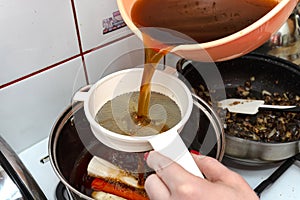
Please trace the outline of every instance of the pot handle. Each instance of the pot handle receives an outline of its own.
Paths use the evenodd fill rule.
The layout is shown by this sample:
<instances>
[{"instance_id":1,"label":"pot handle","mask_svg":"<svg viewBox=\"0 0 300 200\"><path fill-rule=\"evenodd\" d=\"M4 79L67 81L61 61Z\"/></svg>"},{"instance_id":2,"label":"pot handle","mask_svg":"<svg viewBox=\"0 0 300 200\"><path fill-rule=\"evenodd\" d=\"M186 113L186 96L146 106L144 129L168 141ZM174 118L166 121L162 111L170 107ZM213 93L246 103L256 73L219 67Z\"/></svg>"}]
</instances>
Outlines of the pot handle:
<instances>
[{"instance_id":1,"label":"pot handle","mask_svg":"<svg viewBox=\"0 0 300 200\"><path fill-rule=\"evenodd\" d=\"M187 148L180 136L178 132L175 130L169 130L169 131L153 136L150 138L148 140L154 150L169 158L180 165L186 170L192 174L199 177L203 178L203 176L190 153ZM167 165L172 163L167 163L166 166L167 168Z\"/></svg>"},{"instance_id":2,"label":"pot handle","mask_svg":"<svg viewBox=\"0 0 300 200\"><path fill-rule=\"evenodd\" d=\"M86 85L88 86L85 86L75 93L72 99L74 100L72 101L78 101L83 102L88 98L89 94L88 92L91 87L91 85Z\"/></svg>"},{"instance_id":3,"label":"pot handle","mask_svg":"<svg viewBox=\"0 0 300 200\"><path fill-rule=\"evenodd\" d=\"M27 200L33 200L37 199L42 200L47 200L46 196L44 194L30 173L24 165L18 156L2 137L0 135L0 163L2 167L15 184L16 184L20 191L23 197Z\"/></svg>"}]
</instances>

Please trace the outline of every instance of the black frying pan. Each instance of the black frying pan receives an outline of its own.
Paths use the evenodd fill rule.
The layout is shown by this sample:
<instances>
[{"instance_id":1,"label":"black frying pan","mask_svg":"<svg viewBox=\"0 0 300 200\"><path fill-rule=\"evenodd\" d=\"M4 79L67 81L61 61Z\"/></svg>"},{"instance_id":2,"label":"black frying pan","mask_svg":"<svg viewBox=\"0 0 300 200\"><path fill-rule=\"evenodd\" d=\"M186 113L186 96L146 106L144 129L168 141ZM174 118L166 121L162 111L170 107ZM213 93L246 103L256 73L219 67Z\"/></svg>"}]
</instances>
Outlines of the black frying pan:
<instances>
[{"instance_id":1,"label":"black frying pan","mask_svg":"<svg viewBox=\"0 0 300 200\"><path fill-rule=\"evenodd\" d=\"M253 91L258 91L253 93L258 99L262 90L266 90L272 93L276 92L281 93L288 91L300 96L300 67L292 63L276 57L254 53L252 53L236 59L215 63L219 71L224 83L227 98L235 97L234 92L237 86L244 85L245 81L251 77L255 77L255 80L252 84ZM225 154L234 159L239 161L255 163L261 163L279 161L292 156L299 152L300 141L277 143L270 143L253 141L226 135L226 147ZM192 88L197 88L201 84L205 85L203 76L199 72L201 67L208 67L205 65L212 65L209 63L201 63L182 59L177 64L177 69L180 74L183 75L184 81L188 81Z\"/></svg>"},{"instance_id":2,"label":"black frying pan","mask_svg":"<svg viewBox=\"0 0 300 200\"><path fill-rule=\"evenodd\" d=\"M227 91L227 95L231 96L230 88L234 88L245 83L251 76L255 76L256 80L252 86L258 91L260 91L263 89L267 90L271 92L280 92L291 91L297 94L300 94L300 68L299 66L279 58L253 53L252 53L245 56L235 59L227 61L215 63L220 72L222 77ZM198 62L191 62L182 69L183 64L189 61L183 59L178 62L177 66L177 70L188 80L191 85L196 87L203 82L202 76L199 73L195 66L198 66L205 65L205 63L201 63L201 65L197 65L200 63ZM279 84L274 84L275 81L279 81Z\"/></svg>"}]
</instances>

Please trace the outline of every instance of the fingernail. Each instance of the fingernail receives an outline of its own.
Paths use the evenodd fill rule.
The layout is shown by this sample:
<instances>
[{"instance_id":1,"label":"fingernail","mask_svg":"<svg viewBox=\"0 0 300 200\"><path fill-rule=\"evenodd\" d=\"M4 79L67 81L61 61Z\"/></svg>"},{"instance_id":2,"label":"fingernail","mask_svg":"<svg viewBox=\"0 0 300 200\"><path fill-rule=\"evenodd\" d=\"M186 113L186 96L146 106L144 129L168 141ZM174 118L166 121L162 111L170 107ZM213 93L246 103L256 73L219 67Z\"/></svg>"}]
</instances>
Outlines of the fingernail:
<instances>
[{"instance_id":1,"label":"fingernail","mask_svg":"<svg viewBox=\"0 0 300 200\"><path fill-rule=\"evenodd\" d=\"M192 150L190 151L193 156L194 157L198 159L202 159L206 157L206 156L201 154L201 153L197 151Z\"/></svg>"},{"instance_id":2,"label":"fingernail","mask_svg":"<svg viewBox=\"0 0 300 200\"><path fill-rule=\"evenodd\" d=\"M205 155L197 155L197 158L200 160L206 157Z\"/></svg>"},{"instance_id":3,"label":"fingernail","mask_svg":"<svg viewBox=\"0 0 300 200\"><path fill-rule=\"evenodd\" d=\"M145 152L147 153L144 153L144 159L146 162L149 155L149 152Z\"/></svg>"}]
</instances>

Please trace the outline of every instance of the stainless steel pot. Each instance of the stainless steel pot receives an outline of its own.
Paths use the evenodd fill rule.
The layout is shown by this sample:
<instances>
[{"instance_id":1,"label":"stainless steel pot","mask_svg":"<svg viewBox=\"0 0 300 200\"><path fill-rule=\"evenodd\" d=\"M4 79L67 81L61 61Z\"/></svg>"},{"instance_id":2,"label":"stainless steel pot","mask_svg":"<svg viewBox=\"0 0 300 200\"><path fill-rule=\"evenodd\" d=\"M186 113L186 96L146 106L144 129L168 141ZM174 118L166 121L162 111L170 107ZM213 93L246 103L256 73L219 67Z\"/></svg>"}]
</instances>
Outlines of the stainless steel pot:
<instances>
[{"instance_id":1,"label":"stainless steel pot","mask_svg":"<svg viewBox=\"0 0 300 200\"><path fill-rule=\"evenodd\" d=\"M61 181L67 188L71 197L74 199L91 199L89 194L91 191L87 188L83 187L82 180L86 178L86 171L88 162L94 155L110 159L111 151L116 152L116 150L110 149L98 141L90 130L90 126L85 116L82 103L77 102L69 106L58 119L54 125L49 138L49 155L52 166L55 172ZM224 137L222 126L215 112L201 99L195 99L194 108L193 112L200 112L200 121L198 115L192 115L189 121L182 130L181 135L183 135L183 141L187 142L184 132L188 133L191 127L200 127L197 130L197 136L189 147L191 149L199 151L203 154L207 154L221 161L223 157L225 148Z\"/></svg>"},{"instance_id":2,"label":"stainless steel pot","mask_svg":"<svg viewBox=\"0 0 300 200\"><path fill-rule=\"evenodd\" d=\"M300 63L300 53L299 49L300 41L300 25L299 27L300 19L299 15L300 13L300 4L299 2L287 20L276 33L272 34L271 38L263 45L255 51L257 51L266 54L271 55L285 59L299 65Z\"/></svg>"},{"instance_id":3,"label":"stainless steel pot","mask_svg":"<svg viewBox=\"0 0 300 200\"><path fill-rule=\"evenodd\" d=\"M248 164L265 164L283 160L291 157L300 152L300 142L298 141L291 142L285 143L280 143L274 144L247 140L232 136L226 135L226 156L232 159L241 163Z\"/></svg>"}]
</instances>

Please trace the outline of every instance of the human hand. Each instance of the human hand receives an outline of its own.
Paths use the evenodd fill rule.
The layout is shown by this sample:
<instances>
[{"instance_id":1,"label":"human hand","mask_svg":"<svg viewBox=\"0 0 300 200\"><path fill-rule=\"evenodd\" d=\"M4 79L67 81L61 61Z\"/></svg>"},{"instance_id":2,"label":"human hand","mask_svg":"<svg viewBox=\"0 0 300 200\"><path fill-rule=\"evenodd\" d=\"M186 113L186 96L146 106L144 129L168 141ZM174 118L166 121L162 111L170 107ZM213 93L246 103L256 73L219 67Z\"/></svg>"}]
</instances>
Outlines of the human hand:
<instances>
[{"instance_id":1,"label":"human hand","mask_svg":"<svg viewBox=\"0 0 300 200\"><path fill-rule=\"evenodd\" d=\"M147 157L147 164L156 171L156 174L152 174L146 179L145 188L148 195L152 200L176 200L189 199L221 200L258 200L259 198L242 177L238 174L232 171L213 158L206 156L192 155L197 165L206 178L205 179L195 176L188 172L179 165L173 161L155 151L151 151Z\"/></svg>"}]
</instances>

